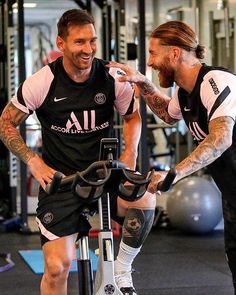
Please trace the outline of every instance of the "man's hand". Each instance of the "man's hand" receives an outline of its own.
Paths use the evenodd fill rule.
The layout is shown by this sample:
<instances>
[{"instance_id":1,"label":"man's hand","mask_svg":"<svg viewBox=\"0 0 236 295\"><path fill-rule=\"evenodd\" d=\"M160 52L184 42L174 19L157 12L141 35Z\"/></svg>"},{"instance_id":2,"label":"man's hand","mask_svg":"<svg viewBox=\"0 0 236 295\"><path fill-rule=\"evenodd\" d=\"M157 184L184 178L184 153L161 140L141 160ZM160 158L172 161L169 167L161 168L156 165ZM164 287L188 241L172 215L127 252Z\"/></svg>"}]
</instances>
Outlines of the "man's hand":
<instances>
[{"instance_id":1,"label":"man's hand","mask_svg":"<svg viewBox=\"0 0 236 295\"><path fill-rule=\"evenodd\" d=\"M42 187L44 190L46 187L47 183L49 183L51 182L53 177L56 172L57 171L51 168L47 165L45 163L38 155L36 155L30 159L27 164L31 172L34 177L39 183Z\"/></svg>"},{"instance_id":2,"label":"man's hand","mask_svg":"<svg viewBox=\"0 0 236 295\"><path fill-rule=\"evenodd\" d=\"M126 64L116 63L118 62L112 61L110 63L105 66L110 67L119 68L122 70L127 74L124 76L119 77L118 81L119 80L121 82L128 82L126 81L133 83L144 82L145 80L145 76L144 76L138 71L132 68Z\"/></svg>"},{"instance_id":3,"label":"man's hand","mask_svg":"<svg viewBox=\"0 0 236 295\"><path fill-rule=\"evenodd\" d=\"M157 171L159 172L155 172L149 185L148 186L147 191L153 194L155 193L160 194L161 194L159 189L161 184L165 178L168 172L166 171Z\"/></svg>"}]
</instances>

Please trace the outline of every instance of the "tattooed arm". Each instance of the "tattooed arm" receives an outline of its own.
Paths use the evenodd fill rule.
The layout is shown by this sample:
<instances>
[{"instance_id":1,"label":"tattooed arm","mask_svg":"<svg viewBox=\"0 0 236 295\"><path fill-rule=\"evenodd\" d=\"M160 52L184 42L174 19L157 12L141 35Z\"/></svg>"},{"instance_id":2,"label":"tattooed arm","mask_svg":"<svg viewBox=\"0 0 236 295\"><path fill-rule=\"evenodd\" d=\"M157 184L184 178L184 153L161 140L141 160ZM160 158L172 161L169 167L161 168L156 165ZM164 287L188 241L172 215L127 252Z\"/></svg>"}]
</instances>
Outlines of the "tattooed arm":
<instances>
[{"instance_id":1,"label":"tattooed arm","mask_svg":"<svg viewBox=\"0 0 236 295\"><path fill-rule=\"evenodd\" d=\"M137 87L138 86L141 96L142 96L149 107L153 112L155 114L161 119L165 122L169 124L173 124L177 122L178 121L174 119L169 115L167 110L170 99L168 96L160 92L160 90L150 81L140 73L138 71L137 75L140 75L140 81L136 82Z\"/></svg>"},{"instance_id":2,"label":"tattooed arm","mask_svg":"<svg viewBox=\"0 0 236 295\"><path fill-rule=\"evenodd\" d=\"M172 118L168 113L167 110L168 105L171 98L164 94L160 92L160 90L150 81L143 75L138 71L132 68L127 65L122 64L111 61L106 67L114 67L122 69L127 75L119 77L119 81L124 81L122 82L128 81L136 84L139 89L141 95L144 99L147 104L154 113L161 119L165 122L169 124L173 124L177 122L177 120Z\"/></svg>"},{"instance_id":3,"label":"tattooed arm","mask_svg":"<svg viewBox=\"0 0 236 295\"><path fill-rule=\"evenodd\" d=\"M231 117L219 117L209 122L209 135L197 146L193 152L182 161L176 165L176 170L177 174L174 183L185 177L207 166L216 160L225 150L231 146L232 142L232 135L235 122ZM148 188L148 192L154 193L158 191L158 187L159 183L163 180L167 172L156 172Z\"/></svg>"},{"instance_id":4,"label":"tattooed arm","mask_svg":"<svg viewBox=\"0 0 236 295\"><path fill-rule=\"evenodd\" d=\"M27 119L28 115L17 108L10 102L4 109L0 118L0 138L9 150L18 157L25 163L29 166L32 174L35 178L41 185L45 189L46 183L50 182L55 172L52 168L48 167L41 158L28 147L25 143L17 129L17 128L23 121Z\"/></svg>"},{"instance_id":5,"label":"tattooed arm","mask_svg":"<svg viewBox=\"0 0 236 295\"><path fill-rule=\"evenodd\" d=\"M12 103L9 103L5 108L0 118L0 138L9 150L18 157L25 163L26 163L26 165L30 158L34 157L35 155L33 151L28 147L27 147L22 138L16 127L20 125L23 121L27 119L28 115L28 114L25 113L16 108Z\"/></svg>"},{"instance_id":6,"label":"tattooed arm","mask_svg":"<svg viewBox=\"0 0 236 295\"><path fill-rule=\"evenodd\" d=\"M225 150L231 146L232 142L232 138L233 130L235 122L232 117L219 117L210 121L209 126L209 134L196 148L193 152L176 166L177 173L177 177L176 181L193 173L201 169L202 168L207 166L216 160Z\"/></svg>"}]
</instances>

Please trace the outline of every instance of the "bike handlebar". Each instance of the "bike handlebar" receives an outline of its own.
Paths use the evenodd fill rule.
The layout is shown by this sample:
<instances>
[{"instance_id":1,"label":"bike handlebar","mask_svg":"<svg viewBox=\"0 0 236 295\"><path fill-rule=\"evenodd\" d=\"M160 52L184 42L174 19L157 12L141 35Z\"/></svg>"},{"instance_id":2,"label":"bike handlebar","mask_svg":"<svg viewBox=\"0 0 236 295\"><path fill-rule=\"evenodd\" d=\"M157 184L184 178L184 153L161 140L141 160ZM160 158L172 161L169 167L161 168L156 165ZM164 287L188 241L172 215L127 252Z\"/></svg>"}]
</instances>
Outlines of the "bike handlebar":
<instances>
[{"instance_id":1,"label":"bike handlebar","mask_svg":"<svg viewBox=\"0 0 236 295\"><path fill-rule=\"evenodd\" d=\"M171 168L168 172L166 176L162 182L161 182L159 186L160 186L159 190L162 192L165 192L169 190L175 178L177 173L176 172L175 168Z\"/></svg>"},{"instance_id":2,"label":"bike handlebar","mask_svg":"<svg viewBox=\"0 0 236 295\"><path fill-rule=\"evenodd\" d=\"M49 194L55 194L59 189L63 187L71 184L76 180L78 180L78 175L80 175L80 177L84 183L90 185L95 186L99 186L105 182L109 178L107 166L108 165L110 164L110 161L98 161L93 163L87 168L81 172L77 172L74 174L67 176L63 177L62 173L58 171L55 173L51 183L47 184L45 191ZM95 181L89 181L85 179L86 176L95 171L100 170L98 169L102 169L105 176L103 180L98 181L94 182Z\"/></svg>"},{"instance_id":3,"label":"bike handlebar","mask_svg":"<svg viewBox=\"0 0 236 295\"><path fill-rule=\"evenodd\" d=\"M146 191L154 173L153 169L148 176L141 175L127 169L122 162L113 160L108 160L104 161L98 161L91 164L88 168L81 172L77 172L69 176L63 177L63 173L56 172L51 183L47 184L45 191L49 194L55 194L59 189L71 184L71 190L85 201L89 198L95 200L102 195L103 189L109 181L113 182L110 186L113 188L113 183L115 182L119 182L117 189L120 196L126 200L134 201L142 197ZM161 184L159 190L164 192L169 190L173 182L177 172L173 168L169 170L167 175ZM96 181L87 178L96 175ZM133 185L124 185L127 181Z\"/></svg>"}]
</instances>

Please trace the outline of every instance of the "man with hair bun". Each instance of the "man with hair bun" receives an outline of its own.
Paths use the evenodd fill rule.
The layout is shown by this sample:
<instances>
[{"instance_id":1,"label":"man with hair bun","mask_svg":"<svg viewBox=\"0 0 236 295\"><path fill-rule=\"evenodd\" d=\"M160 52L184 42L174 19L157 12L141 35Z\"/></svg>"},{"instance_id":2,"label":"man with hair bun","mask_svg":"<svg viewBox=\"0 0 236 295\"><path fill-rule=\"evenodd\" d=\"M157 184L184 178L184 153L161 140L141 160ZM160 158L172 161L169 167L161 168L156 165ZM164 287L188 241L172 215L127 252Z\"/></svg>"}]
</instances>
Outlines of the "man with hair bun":
<instances>
[{"instance_id":1,"label":"man with hair bun","mask_svg":"<svg viewBox=\"0 0 236 295\"><path fill-rule=\"evenodd\" d=\"M186 158L176 165L177 174L175 182L203 168L207 167L222 194L222 198L224 222L225 250L229 267L232 273L234 289L236 289L236 172L236 131L235 127L236 109L236 76L228 70L220 67L208 66L200 61L205 56L205 47L199 44L196 34L188 25L181 21L169 21L156 28L150 35L148 65L158 72L160 86L165 88L172 87L176 83L175 91L172 97L164 94L153 85L144 75L128 66L111 62L108 67L118 67L125 71L127 76L119 77L119 81L135 83L147 104L156 115L168 124L173 124L183 119L198 146ZM160 181L164 178L165 172L156 172L155 177L149 186L148 190L153 193L158 191Z\"/></svg>"}]
</instances>

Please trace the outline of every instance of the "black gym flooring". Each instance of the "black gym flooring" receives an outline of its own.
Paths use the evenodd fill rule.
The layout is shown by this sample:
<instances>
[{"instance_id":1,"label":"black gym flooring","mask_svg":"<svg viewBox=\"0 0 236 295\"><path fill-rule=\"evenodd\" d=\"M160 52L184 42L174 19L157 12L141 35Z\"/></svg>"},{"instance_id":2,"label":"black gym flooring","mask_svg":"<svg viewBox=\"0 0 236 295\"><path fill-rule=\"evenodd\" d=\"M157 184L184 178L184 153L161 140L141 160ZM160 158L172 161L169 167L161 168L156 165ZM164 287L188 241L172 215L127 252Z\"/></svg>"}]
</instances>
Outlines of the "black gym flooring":
<instances>
[{"instance_id":1,"label":"black gym flooring","mask_svg":"<svg viewBox=\"0 0 236 295\"><path fill-rule=\"evenodd\" d=\"M223 248L223 231L215 231L211 234L200 236L192 236L181 233L175 230L159 229L153 229L145 243L141 253L135 261L134 266L136 271L133 275L134 283L139 295L233 295L231 277L225 259ZM10 252L15 265L11 270L0 274L0 295L26 295L39 294L39 287L41 276L34 274L18 254L18 250L27 250L40 249L39 238L38 234L30 235L26 235L15 232L16 233L0 233L0 252ZM77 287L77 277L76 273L72 273L69 278L68 287L68 295L78 294ZM97 241L93 238L90 242L90 248L95 249L97 246ZM118 245L118 238L115 238L116 245Z\"/></svg>"}]
</instances>

